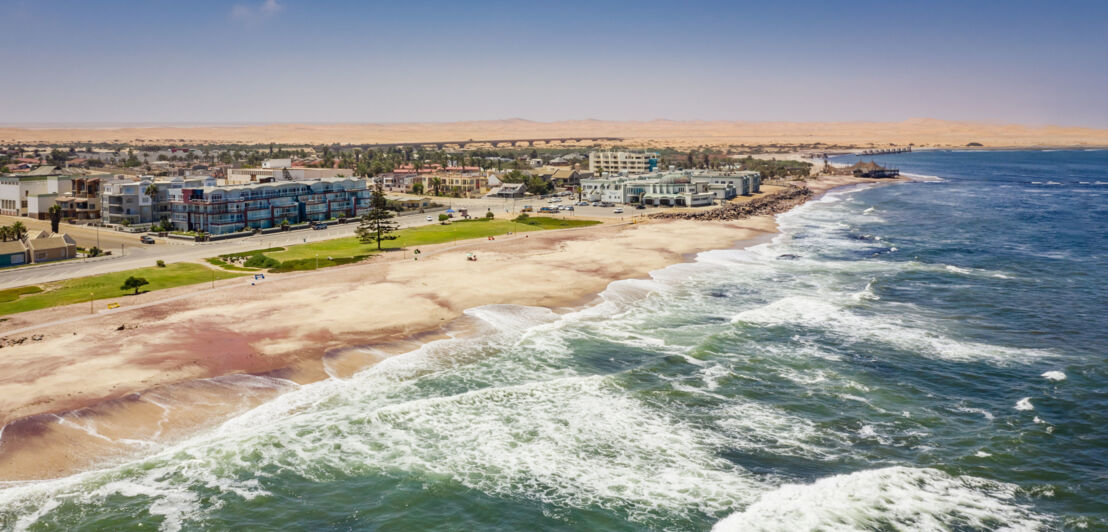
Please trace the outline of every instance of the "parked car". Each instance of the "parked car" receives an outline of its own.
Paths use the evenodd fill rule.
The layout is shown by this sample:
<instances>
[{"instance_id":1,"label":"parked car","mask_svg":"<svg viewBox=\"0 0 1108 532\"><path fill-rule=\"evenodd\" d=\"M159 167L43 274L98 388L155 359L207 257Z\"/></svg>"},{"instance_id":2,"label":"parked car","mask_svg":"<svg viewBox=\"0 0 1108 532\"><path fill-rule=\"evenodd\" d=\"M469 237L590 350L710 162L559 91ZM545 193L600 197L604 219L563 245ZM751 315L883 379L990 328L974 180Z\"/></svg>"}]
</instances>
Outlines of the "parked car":
<instances>
[{"instance_id":1,"label":"parked car","mask_svg":"<svg viewBox=\"0 0 1108 532\"><path fill-rule=\"evenodd\" d=\"M315 223L311 226L313 230L323 230L327 229L328 225L326 222L317 222L319 223Z\"/></svg>"},{"instance_id":2,"label":"parked car","mask_svg":"<svg viewBox=\"0 0 1108 532\"><path fill-rule=\"evenodd\" d=\"M153 244L155 243L155 239L149 235L145 235L140 238L140 242L144 244Z\"/></svg>"},{"instance_id":3,"label":"parked car","mask_svg":"<svg viewBox=\"0 0 1108 532\"><path fill-rule=\"evenodd\" d=\"M596 207L600 206L600 202L595 202L595 201L591 203L591 206Z\"/></svg>"},{"instance_id":4,"label":"parked car","mask_svg":"<svg viewBox=\"0 0 1108 532\"><path fill-rule=\"evenodd\" d=\"M610 202L603 202L599 206L607 208L614 207L614 204Z\"/></svg>"},{"instance_id":5,"label":"parked car","mask_svg":"<svg viewBox=\"0 0 1108 532\"><path fill-rule=\"evenodd\" d=\"M645 206L642 204L638 204L637 206L636 204L636 209L643 210L641 209L645 209Z\"/></svg>"},{"instance_id":6,"label":"parked car","mask_svg":"<svg viewBox=\"0 0 1108 532\"><path fill-rule=\"evenodd\" d=\"M623 209L621 208L617 208L612 212L615 214L621 214L623 213Z\"/></svg>"},{"instance_id":7,"label":"parked car","mask_svg":"<svg viewBox=\"0 0 1108 532\"><path fill-rule=\"evenodd\" d=\"M574 206L567 206L566 205L565 210L571 211L575 211L575 210Z\"/></svg>"},{"instance_id":8,"label":"parked car","mask_svg":"<svg viewBox=\"0 0 1108 532\"><path fill-rule=\"evenodd\" d=\"M576 203L576 206L588 206L589 204L588 202L584 201L580 201Z\"/></svg>"}]
</instances>

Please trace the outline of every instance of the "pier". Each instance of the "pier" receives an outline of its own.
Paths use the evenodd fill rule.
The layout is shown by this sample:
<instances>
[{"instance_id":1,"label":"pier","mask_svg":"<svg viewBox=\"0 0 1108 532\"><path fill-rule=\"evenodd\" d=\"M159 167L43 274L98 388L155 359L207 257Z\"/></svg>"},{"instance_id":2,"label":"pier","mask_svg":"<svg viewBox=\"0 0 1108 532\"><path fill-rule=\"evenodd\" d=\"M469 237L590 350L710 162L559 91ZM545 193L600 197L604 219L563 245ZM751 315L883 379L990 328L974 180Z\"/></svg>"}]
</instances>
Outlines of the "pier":
<instances>
[{"instance_id":1,"label":"pier","mask_svg":"<svg viewBox=\"0 0 1108 532\"><path fill-rule=\"evenodd\" d=\"M908 153L912 152L912 146L906 147L898 147L883 149L873 149L865 150L855 154L859 156L878 155L904 153Z\"/></svg>"}]
</instances>

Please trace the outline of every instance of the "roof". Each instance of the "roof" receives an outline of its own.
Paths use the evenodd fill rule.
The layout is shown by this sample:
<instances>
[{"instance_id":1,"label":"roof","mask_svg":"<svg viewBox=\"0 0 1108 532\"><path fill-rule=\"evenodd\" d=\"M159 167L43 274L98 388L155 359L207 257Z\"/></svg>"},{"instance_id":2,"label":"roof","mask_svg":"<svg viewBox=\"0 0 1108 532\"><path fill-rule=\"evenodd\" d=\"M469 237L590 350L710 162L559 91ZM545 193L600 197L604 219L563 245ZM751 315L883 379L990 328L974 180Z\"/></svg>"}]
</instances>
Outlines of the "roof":
<instances>
[{"instance_id":1,"label":"roof","mask_svg":"<svg viewBox=\"0 0 1108 532\"><path fill-rule=\"evenodd\" d=\"M0 255L10 255L10 254L26 252L26 247L22 241L16 240L10 241L0 242Z\"/></svg>"},{"instance_id":2,"label":"roof","mask_svg":"<svg viewBox=\"0 0 1108 532\"><path fill-rule=\"evenodd\" d=\"M59 173L56 166L44 165L30 171L25 175L32 176L38 176L53 175Z\"/></svg>"},{"instance_id":3,"label":"roof","mask_svg":"<svg viewBox=\"0 0 1108 532\"><path fill-rule=\"evenodd\" d=\"M43 230L38 237L27 239L27 243L32 251L39 251L65 248L75 244L72 238L65 234L55 234L48 236L40 236L47 233Z\"/></svg>"}]
</instances>

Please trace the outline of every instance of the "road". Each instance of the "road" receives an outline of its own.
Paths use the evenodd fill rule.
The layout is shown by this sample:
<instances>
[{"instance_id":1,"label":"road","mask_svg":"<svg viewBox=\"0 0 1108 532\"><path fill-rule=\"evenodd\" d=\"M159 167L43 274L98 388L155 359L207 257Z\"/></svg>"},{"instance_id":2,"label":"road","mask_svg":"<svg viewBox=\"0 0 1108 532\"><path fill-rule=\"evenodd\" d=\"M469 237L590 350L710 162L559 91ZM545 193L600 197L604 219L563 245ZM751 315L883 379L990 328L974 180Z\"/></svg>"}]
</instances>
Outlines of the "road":
<instances>
[{"instance_id":1,"label":"road","mask_svg":"<svg viewBox=\"0 0 1108 532\"><path fill-rule=\"evenodd\" d=\"M302 230L247 237L208 243L198 243L161 238L153 245L138 244L138 235L115 233L127 237L134 236L134 245L125 239L120 239L123 249L115 248L111 257L75 260L20 267L0 271L0 289L43 283L85 276L102 274L155 265L156 259L170 263L196 261L224 254L353 236L357 223L340 224L334 224L323 230ZM401 228L437 223L437 212L432 212L432 221L426 221L428 214L408 214L396 218ZM34 220L18 218L30 227ZM113 231L101 230L101 242L106 234ZM69 232L70 228L63 224L63 232Z\"/></svg>"},{"instance_id":2,"label":"road","mask_svg":"<svg viewBox=\"0 0 1108 532\"><path fill-rule=\"evenodd\" d=\"M36 284L152 266L160 259L167 263L186 262L197 262L217 255L353 236L357 223L332 224L325 230L302 230L247 237L217 242L199 243L162 238L158 238L156 244L145 245L138 242L139 235L100 229L101 249L112 251L112 256L19 267L0 271L0 289ZM536 211L543 206L552 205L546 200L532 198L515 200L507 199L467 199L435 198L439 202L454 209L467 208L471 216L482 216L490 210L499 219L515 217L525 205L531 205ZM572 218L630 220L631 216L653 211L624 207L624 214L615 214L612 208L590 207L576 207L574 212L565 211L550 216ZM75 238L81 247L95 246L96 230L92 228L62 224L61 229ZM400 215L396 219L401 228L437 223L438 210L425 214L414 213ZM3 217L2 223L10 224L14 220L22 221L30 228L49 228L49 222L22 218ZM572 203L572 198L565 197L562 203ZM537 212L533 215L548 215Z\"/></svg>"}]
</instances>

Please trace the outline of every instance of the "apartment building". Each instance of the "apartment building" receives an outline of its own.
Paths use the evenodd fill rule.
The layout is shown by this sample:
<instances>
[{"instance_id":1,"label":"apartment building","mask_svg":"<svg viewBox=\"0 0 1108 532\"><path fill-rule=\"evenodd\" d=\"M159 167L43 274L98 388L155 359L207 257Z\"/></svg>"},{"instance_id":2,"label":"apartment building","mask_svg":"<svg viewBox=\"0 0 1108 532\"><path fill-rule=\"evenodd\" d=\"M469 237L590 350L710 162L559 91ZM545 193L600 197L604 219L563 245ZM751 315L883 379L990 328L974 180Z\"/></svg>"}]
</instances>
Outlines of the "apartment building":
<instances>
[{"instance_id":1,"label":"apartment building","mask_svg":"<svg viewBox=\"0 0 1108 532\"><path fill-rule=\"evenodd\" d=\"M364 179L348 178L330 178L311 181L294 181L262 183L216 187L208 186L195 188L185 187L168 190L172 222L178 230L202 231L214 234L225 234L242 230L247 227L261 229L279 226L285 219L292 223L324 220L341 217L360 216L371 208L372 193Z\"/></svg>"},{"instance_id":2,"label":"apartment building","mask_svg":"<svg viewBox=\"0 0 1108 532\"><path fill-rule=\"evenodd\" d=\"M656 152L594 151L589 153L589 171L598 176L602 173L609 174L642 174L656 171L659 165L660 155Z\"/></svg>"},{"instance_id":3,"label":"apartment building","mask_svg":"<svg viewBox=\"0 0 1108 532\"><path fill-rule=\"evenodd\" d=\"M140 176L139 178L121 179L104 182L101 188L101 218L107 224L138 225L157 223L164 219L172 218L168 191L188 187L194 188L209 186L216 187L216 179L209 176L158 178L150 176ZM152 185L154 190L149 190Z\"/></svg>"}]
</instances>

